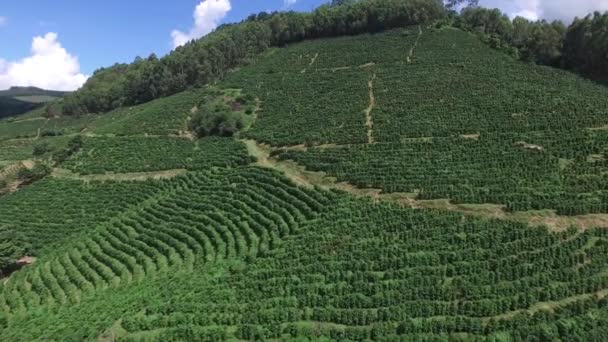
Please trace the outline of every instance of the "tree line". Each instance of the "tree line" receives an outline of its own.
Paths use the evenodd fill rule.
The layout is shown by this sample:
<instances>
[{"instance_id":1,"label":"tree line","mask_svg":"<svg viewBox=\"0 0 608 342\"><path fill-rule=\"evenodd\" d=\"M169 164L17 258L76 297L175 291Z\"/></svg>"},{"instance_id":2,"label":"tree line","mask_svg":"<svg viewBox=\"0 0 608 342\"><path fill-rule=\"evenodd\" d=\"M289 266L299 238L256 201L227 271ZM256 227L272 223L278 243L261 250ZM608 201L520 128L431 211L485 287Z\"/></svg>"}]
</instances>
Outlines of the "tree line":
<instances>
[{"instance_id":1,"label":"tree line","mask_svg":"<svg viewBox=\"0 0 608 342\"><path fill-rule=\"evenodd\" d=\"M468 6L458 15L453 12L449 15L451 24L462 29L482 34L483 38L494 47L506 50L522 60L566 69L577 72L594 79L605 80L608 75L608 13L595 12L583 18L576 18L570 26L566 26L562 21L549 22L545 20L531 21L521 17L517 17L512 20L498 9L490 9L473 6Z\"/></svg>"},{"instance_id":2,"label":"tree line","mask_svg":"<svg viewBox=\"0 0 608 342\"><path fill-rule=\"evenodd\" d=\"M309 13L288 12L262 13L250 16L240 23L223 25L212 33L201 39L187 43L160 59L153 54L146 58L137 58L132 64L117 64L111 67L97 70L81 89L71 95L66 97L61 108L64 115L79 115L87 113L103 113L118 107L140 104L156 98L168 96L192 87L202 86L220 78L233 68L245 63L270 47L278 47L308 39L374 32L405 26L429 23L441 18L446 14L441 0L366 0L364 1L335 1L330 4L324 5Z\"/></svg>"},{"instance_id":3,"label":"tree line","mask_svg":"<svg viewBox=\"0 0 608 342\"><path fill-rule=\"evenodd\" d=\"M103 113L122 106L136 105L210 83L223 77L229 70L246 63L271 47L280 47L307 39L377 32L393 28L437 22L443 22L466 30L480 33L484 39L494 47L506 50L520 59L573 70L596 78L608 76L608 43L608 14L596 13L575 21L569 28L561 22L531 21L519 17L512 20L498 10L476 7L476 1L450 0L446 5L440 0L334 0L309 13L287 12L261 13L252 15L240 23L223 25L202 39L194 40L176 49L166 56L159 59L154 53L147 58L136 58L132 64L117 64L111 67L98 69L81 89L66 97L62 104L47 107L53 114L78 115L89 113ZM462 3L470 4L459 15L453 9Z\"/></svg>"}]
</instances>

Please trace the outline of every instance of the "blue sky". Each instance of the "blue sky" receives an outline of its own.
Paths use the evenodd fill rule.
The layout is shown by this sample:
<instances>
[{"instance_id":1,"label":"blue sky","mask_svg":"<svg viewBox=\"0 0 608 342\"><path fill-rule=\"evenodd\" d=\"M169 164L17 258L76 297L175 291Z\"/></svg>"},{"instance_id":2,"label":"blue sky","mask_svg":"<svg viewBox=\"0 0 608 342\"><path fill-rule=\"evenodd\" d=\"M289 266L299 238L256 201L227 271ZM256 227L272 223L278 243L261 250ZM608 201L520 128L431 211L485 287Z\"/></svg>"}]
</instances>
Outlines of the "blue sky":
<instances>
[{"instance_id":1,"label":"blue sky","mask_svg":"<svg viewBox=\"0 0 608 342\"><path fill-rule=\"evenodd\" d=\"M152 51L161 57L183 42L206 34L218 24L239 21L252 13L291 9L298 11L309 11L330 0L103 0L99 1L81 0L0 0L0 90L15 85L30 85L59 90L73 90L79 87L95 69L119 62L131 62L137 56L147 57ZM531 19L543 18L570 21L576 15L582 16L594 10L608 10L608 0L479 0L482 6L499 8L511 16L521 15Z\"/></svg>"},{"instance_id":2,"label":"blue sky","mask_svg":"<svg viewBox=\"0 0 608 342\"><path fill-rule=\"evenodd\" d=\"M146 56L153 52L163 56L172 49L171 31L175 29L188 30L193 24L193 10L200 0L176 0L172 1L152 0L112 0L94 1L72 0L0 0L0 16L6 17L6 23L0 27L0 58L11 61L28 56L34 36L41 36L49 32L57 32L59 41L65 49L79 58L81 69L84 73L91 74L97 67L110 65L116 62L131 62L137 55ZM222 22L240 21L251 13L267 10L280 10L284 8L283 0L232 0L232 9ZM325 1L322 0L298 0L292 8L298 10L311 10Z\"/></svg>"}]
</instances>

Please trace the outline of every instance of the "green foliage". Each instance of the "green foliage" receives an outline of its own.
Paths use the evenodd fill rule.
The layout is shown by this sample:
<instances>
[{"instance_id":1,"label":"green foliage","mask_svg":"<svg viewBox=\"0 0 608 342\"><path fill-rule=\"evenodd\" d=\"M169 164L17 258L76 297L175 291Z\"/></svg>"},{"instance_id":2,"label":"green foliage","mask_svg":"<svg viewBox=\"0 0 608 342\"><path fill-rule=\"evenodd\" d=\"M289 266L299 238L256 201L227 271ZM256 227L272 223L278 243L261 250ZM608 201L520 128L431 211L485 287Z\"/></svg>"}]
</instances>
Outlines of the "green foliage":
<instances>
[{"instance_id":1,"label":"green foliage","mask_svg":"<svg viewBox=\"0 0 608 342\"><path fill-rule=\"evenodd\" d=\"M517 56L523 60L558 67L562 64L562 51L567 27L560 21L546 22L545 20L533 22L521 17L517 17L512 20L497 9L489 9L478 7L467 7L462 12L460 16L456 17L455 26L481 35L483 40L494 48L506 51ZM515 48L516 54L511 50Z\"/></svg>"},{"instance_id":2,"label":"green foliage","mask_svg":"<svg viewBox=\"0 0 608 342\"><path fill-rule=\"evenodd\" d=\"M82 148L83 144L83 140L82 136L78 135L69 140L66 147L56 152L52 155L52 159L56 164L60 164L64 162L69 158L76 153Z\"/></svg>"},{"instance_id":3,"label":"green foliage","mask_svg":"<svg viewBox=\"0 0 608 342\"><path fill-rule=\"evenodd\" d=\"M491 49L471 34L439 24L432 31L423 25L375 34L293 43L306 38L379 31L444 17L440 1L336 1L309 14L287 13L254 15L242 24L224 26L206 38L180 48L163 59L152 57L98 71L83 89L62 103L74 115L120 108L107 114L41 119L42 111L17 119L0 121L0 162L7 166L50 147L59 166L83 175L104 175L105 182L61 179L64 169L16 192L0 197L0 267L30 252L39 259L0 283L0 340L210 340L585 340L603 340L608 333L608 230L595 228L557 232L504 220L483 220L448 211L412 209L311 187L299 187L275 171L248 165L253 161L241 142L223 137L186 140L188 125L200 135L233 133L241 120L244 128L238 135L274 145L299 145L272 154L279 159L294 159L310 170L319 170L360 187L377 187L386 192L409 192L421 199L451 198L456 203L498 203L510 210L553 209L564 215L608 212L606 89L568 73L522 63ZM560 59L557 46L562 26L505 19L499 12L470 10L459 25L482 34L493 47L548 64ZM171 173L177 169L187 169L167 180L117 181L127 172ZM20 176L35 180L51 171L42 164ZM201 85L226 76L217 86L169 95L192 85ZM226 75L228 70L247 61L248 65ZM260 159L261 165L274 166L275 160ZM293 179L307 185L306 173ZM64 134L50 139L44 132ZM289 43L287 48L262 51Z\"/></svg>"},{"instance_id":4,"label":"green foliage","mask_svg":"<svg viewBox=\"0 0 608 342\"><path fill-rule=\"evenodd\" d=\"M225 167L249 164L251 160L243 144L230 139L213 137L192 141L187 139L167 137L116 137L112 138L85 138L81 153L61 166L80 174L102 174L110 172L116 173L157 171L181 169L196 170L206 169L210 167Z\"/></svg>"},{"instance_id":5,"label":"green foliage","mask_svg":"<svg viewBox=\"0 0 608 342\"><path fill-rule=\"evenodd\" d=\"M595 79L602 79L604 80L608 78L608 62L606 57L608 54L608 19L608 12L602 14L597 12L582 19L577 18L567 30L564 45L564 63L567 68L579 71L590 76Z\"/></svg>"},{"instance_id":6,"label":"green foliage","mask_svg":"<svg viewBox=\"0 0 608 342\"><path fill-rule=\"evenodd\" d=\"M244 93L254 95L261 100L261 110L258 118L250 130L243 135L274 145L281 145L339 143L358 143L367 142L364 111L369 105L369 83L379 65L393 66L406 64L408 51L417 41L419 29L415 27L373 35L365 35L318 40L291 45L287 48L268 52L248 66L227 76L221 84L229 88L242 87Z\"/></svg>"},{"instance_id":7,"label":"green foliage","mask_svg":"<svg viewBox=\"0 0 608 342\"><path fill-rule=\"evenodd\" d=\"M133 64L118 64L109 68L98 70L80 90L65 98L63 102L63 113L69 115L77 115L106 112L121 106L130 106L184 91L189 87L205 85L226 75L229 70L246 62L272 46L280 46L305 39L369 32L430 22L445 15L443 6L439 0L369 0L353 2L340 6L323 5L311 13L279 12L270 14L262 13L236 25L224 25L202 39L188 43L160 59L153 55L146 59L137 58Z\"/></svg>"},{"instance_id":8,"label":"green foliage","mask_svg":"<svg viewBox=\"0 0 608 342\"><path fill-rule=\"evenodd\" d=\"M32 110L38 107L38 105L33 103L18 100L13 98L5 97L0 96L0 118L15 116Z\"/></svg>"},{"instance_id":9,"label":"green foliage","mask_svg":"<svg viewBox=\"0 0 608 342\"><path fill-rule=\"evenodd\" d=\"M448 198L459 203L489 203L502 204L514 211L553 209L564 215L608 212L608 195L605 191L605 151L608 147L604 126L608 95L606 88L564 72L521 63L490 49L470 34L450 27L437 30L423 30L419 39L408 37L400 41L392 41L389 34L375 35L375 39L391 48L380 49L382 56L371 53L364 57L375 63L371 71L356 71L375 74L372 136L377 144L365 144L365 127L361 124L357 138L344 139L344 131L334 127L336 138L316 141L312 145L330 143L345 144L338 147L322 146L304 151L291 149L279 157L285 160L292 159L312 170L321 171L363 188L378 188L388 192L412 192L421 200ZM345 105L338 101L334 107L323 102L324 110L304 114L275 107L272 94L281 90L269 91L261 86L260 97L264 104L261 118L247 135L277 145L310 143L309 136L323 131L313 119ZM285 66L280 77L296 84L301 76L297 71L296 57L319 53L316 63L323 63L343 50L356 51L356 46L367 46L367 36L343 38L352 48L345 49L339 44L305 43L271 55L272 67ZM258 84L272 84L265 75L266 65L260 62L230 77ZM333 88L326 90L328 95L344 100L347 92L339 92L338 84L345 83L344 71L323 70L321 64L316 70L330 75ZM316 105L323 98L304 91L297 92L280 83L276 87L289 89L289 103ZM409 62L394 56L392 51L408 51L408 44L414 45L414 39L418 41ZM345 115L352 122L361 122L365 116L360 111L350 110ZM292 130L288 140L280 140L283 121ZM281 58L292 62L277 63ZM361 93L360 97L367 100L368 95Z\"/></svg>"},{"instance_id":10,"label":"green foliage","mask_svg":"<svg viewBox=\"0 0 608 342\"><path fill-rule=\"evenodd\" d=\"M256 107L255 99L250 95L242 95L241 90L235 89L229 89L219 90L210 88L204 92L204 97L198 105L197 110L188 123L188 129L199 137L210 136L214 135L227 137L232 136L247 126L254 119L252 116Z\"/></svg>"},{"instance_id":11,"label":"green foliage","mask_svg":"<svg viewBox=\"0 0 608 342\"><path fill-rule=\"evenodd\" d=\"M24 256L29 248L24 235L19 231L11 229L5 226L0 225L0 276L3 276L3 272L8 267L12 265L20 258Z\"/></svg>"},{"instance_id":12,"label":"green foliage","mask_svg":"<svg viewBox=\"0 0 608 342\"><path fill-rule=\"evenodd\" d=\"M94 182L84 183L80 181L65 180L49 177L24 188L13 194L0 197L0 225L24 235L27 243L32 245L32 251L37 254L44 248L51 250L61 246L75 236L88 234L92 232L95 226L114 217L129 208L150 198L163 189L164 183L159 181L123 182Z\"/></svg>"},{"instance_id":13,"label":"green foliage","mask_svg":"<svg viewBox=\"0 0 608 342\"><path fill-rule=\"evenodd\" d=\"M33 150L33 155L36 156L41 156L51 151L51 148L48 142L43 141L34 145Z\"/></svg>"},{"instance_id":14,"label":"green foliage","mask_svg":"<svg viewBox=\"0 0 608 342\"><path fill-rule=\"evenodd\" d=\"M134 135L178 135L186 130L186 124L188 117L192 115L193 111L202 100L205 92L201 90L190 90L167 97L132 107L121 108L99 116L88 125L93 133L97 134Z\"/></svg>"},{"instance_id":15,"label":"green foliage","mask_svg":"<svg viewBox=\"0 0 608 342\"><path fill-rule=\"evenodd\" d=\"M372 114L374 118L374 131L377 141L396 142L410 138L449 136L464 134L526 132L550 130L564 130L600 127L606 124L605 110L608 106L608 89L569 73L554 69L521 63L488 48L474 37L460 30L452 29L424 31L414 53L414 63L405 65L378 65L376 85L376 108Z\"/></svg>"},{"instance_id":16,"label":"green foliage","mask_svg":"<svg viewBox=\"0 0 608 342\"><path fill-rule=\"evenodd\" d=\"M66 244L58 251L46 254L46 259L25 270L1 287L0 298L2 308L14 313L21 311L23 305L37 312L36 307L47 305L72 305L87 297L96 289L124 287L147 276L167 274L183 268L190 269L196 264L254 256L277 246L282 239L295 232L301 223L311 219L328 203L331 194L299 189L275 172L246 167L232 170L227 169L190 173L174 179L149 184L160 188L153 200L144 201L129 210L123 207L123 213L90 231L87 235ZM31 290L23 292L25 282L32 284ZM22 292L24 296L9 296L13 291Z\"/></svg>"},{"instance_id":17,"label":"green foliage","mask_svg":"<svg viewBox=\"0 0 608 342\"><path fill-rule=\"evenodd\" d=\"M25 168L20 169L17 176L24 184L29 184L39 180L45 177L50 174L52 170L51 167L43 163L36 163L31 169Z\"/></svg>"},{"instance_id":18,"label":"green foliage","mask_svg":"<svg viewBox=\"0 0 608 342\"><path fill-rule=\"evenodd\" d=\"M0 119L7 117L16 116L38 108L42 108L43 103L54 101L54 100L67 94L66 92L54 91L50 91L32 87L11 87L10 89L0 91Z\"/></svg>"},{"instance_id":19,"label":"green foliage","mask_svg":"<svg viewBox=\"0 0 608 342\"><path fill-rule=\"evenodd\" d=\"M185 234L196 237L187 227L199 227L195 222L152 229L154 224L135 219L124 222L134 234L122 234L118 224L81 249L89 252L69 252L70 258L58 257L48 262L54 275L47 277L31 268L19 279L11 279L3 289L3 302L12 311L22 306L32 308L27 313L8 317L8 327L0 332L3 340L97 339L105 328L113 327L120 319L120 327L107 333L126 341L145 339L154 341L203 339L316 340L497 340L507 336L516 340L535 339L602 340L608 323L607 301L594 293L608 285L605 274L608 239L605 230L570 231L558 234L512 222L463 219L461 215L444 212L406 209L338 195L314 216L297 221L299 228L264 256L257 256L248 263L232 259L197 262L192 266L169 263L170 268L153 268L163 258L153 256L177 252L180 259L189 248ZM85 275L103 284L101 261L121 279L121 284L91 296L82 291L80 305L59 304L62 293L68 298L78 297L69 286ZM192 210L204 217L211 211L183 207L189 202L170 198L147 210L149 219L175 220ZM124 275L137 270L145 259L151 264L142 268L156 275L139 282L122 282ZM153 233L163 241L134 260L127 258L150 243ZM205 188L219 195L208 210L232 196L220 192L221 185ZM48 301L61 310L33 310ZM191 179L207 184L214 181L199 174ZM31 283L34 295L26 296L25 283ZM143 243L134 244L129 236L139 236ZM83 255L90 255L88 264L78 262ZM134 266L119 267L130 259ZM249 200L236 194L233 200ZM222 240L231 235L217 235ZM301 192L296 198L306 199Z\"/></svg>"},{"instance_id":20,"label":"green foliage","mask_svg":"<svg viewBox=\"0 0 608 342\"><path fill-rule=\"evenodd\" d=\"M34 146L38 144L50 145L46 140L40 143L35 143L30 140L8 140L0 142L0 160L10 162L24 160L31 158L33 154Z\"/></svg>"},{"instance_id":21,"label":"green foliage","mask_svg":"<svg viewBox=\"0 0 608 342\"><path fill-rule=\"evenodd\" d=\"M218 135L216 136L230 137L239 131L244 127L244 122L241 115L230 112L230 110L222 110L211 112L204 109L199 109L189 124L190 130L200 137Z\"/></svg>"},{"instance_id":22,"label":"green foliage","mask_svg":"<svg viewBox=\"0 0 608 342\"><path fill-rule=\"evenodd\" d=\"M537 133L525 136L517 135L496 137L484 136L476 139L458 138L431 138L426 141L398 143L380 143L372 145L359 145L336 148L313 148L305 152L289 151L281 154L280 158L294 160L312 170L324 172L362 188L379 188L387 192L413 193L420 200L449 198L457 203L487 203L504 204L510 210L518 211L552 209L563 215L573 215L608 212L608 192L603 191L608 187L604 174L608 171L605 160L590 160L589 155L601 155L608 147L608 135L604 133L573 136L571 131Z\"/></svg>"}]
</instances>

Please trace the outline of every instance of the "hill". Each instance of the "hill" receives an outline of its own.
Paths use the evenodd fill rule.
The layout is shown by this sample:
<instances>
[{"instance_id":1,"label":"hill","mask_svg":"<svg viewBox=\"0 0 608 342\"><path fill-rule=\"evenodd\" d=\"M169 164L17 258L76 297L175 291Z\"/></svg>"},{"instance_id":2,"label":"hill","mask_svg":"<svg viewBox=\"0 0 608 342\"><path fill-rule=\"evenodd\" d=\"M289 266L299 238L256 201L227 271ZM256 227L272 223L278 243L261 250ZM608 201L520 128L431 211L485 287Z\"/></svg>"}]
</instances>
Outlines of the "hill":
<instances>
[{"instance_id":1,"label":"hill","mask_svg":"<svg viewBox=\"0 0 608 342\"><path fill-rule=\"evenodd\" d=\"M567 71L526 63L487 45L479 36L449 25L424 24L341 37L326 37L268 49L210 84L143 103L118 107L107 113L44 118L37 111L0 123L0 177L7 193L0 197L0 253L5 277L0 288L0 339L9 341L54 340L190 341L195 340L499 340L603 340L608 332L608 200L606 176L608 88ZM33 264L20 268L22 256L34 256Z\"/></svg>"},{"instance_id":2,"label":"hill","mask_svg":"<svg viewBox=\"0 0 608 342\"><path fill-rule=\"evenodd\" d=\"M68 94L69 92L46 90L34 87L11 87L10 89L0 91L0 118L10 117L25 113L39 107L44 104L55 101L60 98Z\"/></svg>"}]
</instances>

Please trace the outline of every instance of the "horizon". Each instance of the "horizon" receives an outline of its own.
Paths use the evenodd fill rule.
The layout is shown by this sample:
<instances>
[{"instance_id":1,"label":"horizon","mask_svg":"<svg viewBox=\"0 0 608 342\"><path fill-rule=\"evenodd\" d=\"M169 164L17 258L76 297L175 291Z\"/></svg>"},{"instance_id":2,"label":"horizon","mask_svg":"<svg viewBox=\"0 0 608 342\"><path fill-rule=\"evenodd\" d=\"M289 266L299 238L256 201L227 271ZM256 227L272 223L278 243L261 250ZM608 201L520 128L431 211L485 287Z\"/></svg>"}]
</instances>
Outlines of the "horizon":
<instances>
[{"instance_id":1,"label":"horizon","mask_svg":"<svg viewBox=\"0 0 608 342\"><path fill-rule=\"evenodd\" d=\"M0 90L6 90L13 86L32 86L51 90L72 91L78 89L96 70L119 63L131 63L137 56L145 58L153 53L162 58L176 47L192 39L199 39L223 24L240 22L251 14L262 12L291 11L308 12L329 1L326 0L213 0L190 0L164 7L156 2L151 7L149 2L138 0L127 3L112 0L101 4L88 3L84 4L73 0L64 0L50 4L34 4L32 0L26 0L0 8L0 41L11 42L5 46L0 54ZM608 10L608 0L585 0L573 5L570 1L522 0L480 0L479 6L489 8L497 8L511 17L522 16L530 20L561 20L568 24L576 16L580 17L592 12Z\"/></svg>"}]
</instances>

